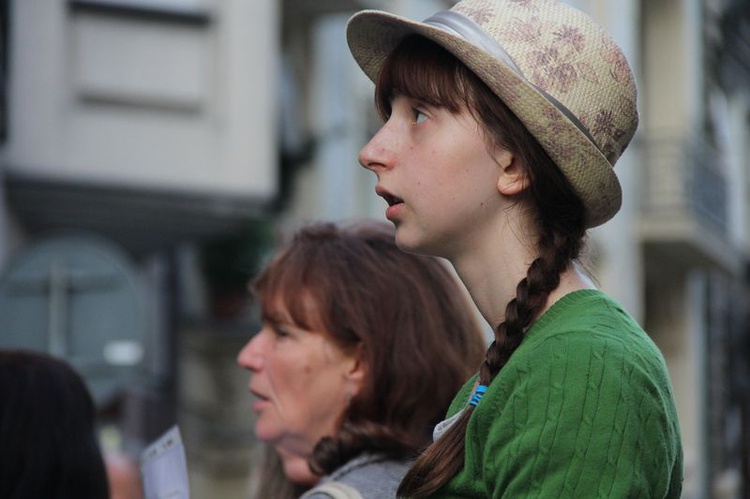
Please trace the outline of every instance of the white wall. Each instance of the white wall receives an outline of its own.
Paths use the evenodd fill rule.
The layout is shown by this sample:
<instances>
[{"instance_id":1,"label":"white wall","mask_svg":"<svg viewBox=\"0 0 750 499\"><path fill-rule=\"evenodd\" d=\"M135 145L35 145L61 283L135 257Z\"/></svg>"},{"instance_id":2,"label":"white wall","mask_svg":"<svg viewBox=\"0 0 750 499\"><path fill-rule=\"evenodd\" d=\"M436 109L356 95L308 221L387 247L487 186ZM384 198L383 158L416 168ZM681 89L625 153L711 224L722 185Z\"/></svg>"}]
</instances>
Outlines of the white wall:
<instances>
[{"instance_id":1,"label":"white wall","mask_svg":"<svg viewBox=\"0 0 750 499\"><path fill-rule=\"evenodd\" d=\"M15 1L11 10L10 103L10 136L2 156L9 172L42 178L189 193L233 195L248 198L271 198L276 192L276 115L275 84L279 25L277 0L204 2L205 23L122 15L110 12L80 9L59 0Z\"/></svg>"}]
</instances>

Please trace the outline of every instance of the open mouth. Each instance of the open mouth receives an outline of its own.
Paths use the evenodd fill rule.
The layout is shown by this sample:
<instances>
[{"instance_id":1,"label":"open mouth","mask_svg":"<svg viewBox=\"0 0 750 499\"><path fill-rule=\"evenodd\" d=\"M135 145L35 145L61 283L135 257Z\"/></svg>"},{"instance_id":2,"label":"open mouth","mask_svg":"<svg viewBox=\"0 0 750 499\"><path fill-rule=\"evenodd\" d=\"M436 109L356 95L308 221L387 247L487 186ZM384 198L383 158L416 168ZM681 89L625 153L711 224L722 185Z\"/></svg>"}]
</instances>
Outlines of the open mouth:
<instances>
[{"instance_id":1,"label":"open mouth","mask_svg":"<svg viewBox=\"0 0 750 499\"><path fill-rule=\"evenodd\" d=\"M389 207L404 203L403 199L393 195L388 191L384 188L378 184L375 189L376 194L384 199Z\"/></svg>"},{"instance_id":2,"label":"open mouth","mask_svg":"<svg viewBox=\"0 0 750 499\"><path fill-rule=\"evenodd\" d=\"M403 203L403 200L395 196L389 195L390 194L385 194L382 196L389 206L392 206L398 204Z\"/></svg>"}]
</instances>

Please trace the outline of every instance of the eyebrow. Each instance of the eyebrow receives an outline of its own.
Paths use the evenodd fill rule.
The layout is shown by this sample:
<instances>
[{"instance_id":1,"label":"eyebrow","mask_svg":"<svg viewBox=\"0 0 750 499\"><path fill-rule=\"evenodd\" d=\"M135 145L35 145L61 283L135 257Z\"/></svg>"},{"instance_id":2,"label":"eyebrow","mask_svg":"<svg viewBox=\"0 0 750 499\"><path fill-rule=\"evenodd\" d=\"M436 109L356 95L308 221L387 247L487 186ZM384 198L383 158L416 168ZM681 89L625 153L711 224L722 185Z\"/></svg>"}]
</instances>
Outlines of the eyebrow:
<instances>
[{"instance_id":1,"label":"eyebrow","mask_svg":"<svg viewBox=\"0 0 750 499\"><path fill-rule=\"evenodd\" d=\"M261 313L261 320L269 322L276 324L290 322L289 320L277 311L273 311L267 312L265 311Z\"/></svg>"}]
</instances>

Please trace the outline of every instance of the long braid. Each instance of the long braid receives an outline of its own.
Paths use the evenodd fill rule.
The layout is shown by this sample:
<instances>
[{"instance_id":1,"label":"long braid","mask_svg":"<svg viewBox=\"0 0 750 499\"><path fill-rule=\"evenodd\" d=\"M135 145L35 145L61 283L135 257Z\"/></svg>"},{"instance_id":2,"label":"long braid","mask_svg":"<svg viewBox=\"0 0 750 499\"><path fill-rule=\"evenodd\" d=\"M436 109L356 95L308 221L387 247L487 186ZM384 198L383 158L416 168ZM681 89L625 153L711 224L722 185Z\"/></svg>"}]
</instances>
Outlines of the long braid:
<instances>
[{"instance_id":1,"label":"long braid","mask_svg":"<svg viewBox=\"0 0 750 499\"><path fill-rule=\"evenodd\" d=\"M495 340L488 350L482 371L486 370L487 376L486 384L489 384L504 366L521 343L525 332L544 307L551 292L556 289L560 281L560 275L570 263L568 256L573 252L577 253L580 248L580 239L555 237L550 227L539 239L540 256L533 261L527 272L527 276L519 282L516 288L516 296L507 304L505 319L498 327L495 336ZM481 378L479 384L484 384ZM555 243L560 242L559 248ZM480 378L484 374L480 371Z\"/></svg>"}]
</instances>

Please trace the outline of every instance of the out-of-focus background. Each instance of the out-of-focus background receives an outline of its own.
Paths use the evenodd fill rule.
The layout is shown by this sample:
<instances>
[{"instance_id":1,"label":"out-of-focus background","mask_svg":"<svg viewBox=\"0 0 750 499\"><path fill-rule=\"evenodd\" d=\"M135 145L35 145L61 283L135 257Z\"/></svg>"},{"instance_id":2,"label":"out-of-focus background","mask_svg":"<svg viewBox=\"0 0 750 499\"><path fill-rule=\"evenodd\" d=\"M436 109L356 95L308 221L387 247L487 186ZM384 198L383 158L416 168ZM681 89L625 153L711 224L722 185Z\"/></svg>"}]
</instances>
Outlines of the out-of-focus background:
<instances>
[{"instance_id":1,"label":"out-of-focus background","mask_svg":"<svg viewBox=\"0 0 750 499\"><path fill-rule=\"evenodd\" d=\"M357 165L357 152L380 125L372 104L373 85L359 72L347 49L344 32L348 16L363 8L383 9L420 19L453 2L434 0L0 0L0 347L16 346L50 352L69 360L83 373L95 396L101 414L100 433L104 450L136 458L146 445L177 422L186 445L192 497L246 497L257 454L246 374L235 365L236 354L259 326L245 285L272 251L281 236L304 221L383 217L385 204L373 194L375 177ZM750 496L750 272L750 0L579 0L567 2L595 16L623 47L638 77L642 123L632 144L616 166L625 194L623 209L613 221L591 233L591 265L603 289L614 296L645 326L667 358L679 408L686 460L685 498L737 498Z\"/></svg>"}]
</instances>

